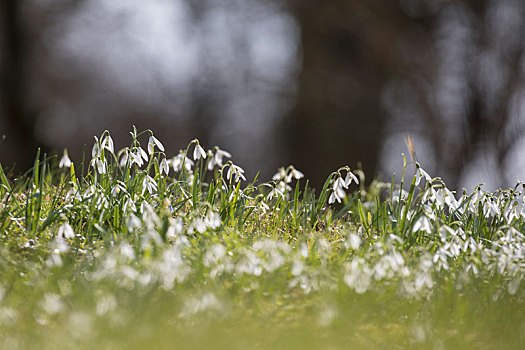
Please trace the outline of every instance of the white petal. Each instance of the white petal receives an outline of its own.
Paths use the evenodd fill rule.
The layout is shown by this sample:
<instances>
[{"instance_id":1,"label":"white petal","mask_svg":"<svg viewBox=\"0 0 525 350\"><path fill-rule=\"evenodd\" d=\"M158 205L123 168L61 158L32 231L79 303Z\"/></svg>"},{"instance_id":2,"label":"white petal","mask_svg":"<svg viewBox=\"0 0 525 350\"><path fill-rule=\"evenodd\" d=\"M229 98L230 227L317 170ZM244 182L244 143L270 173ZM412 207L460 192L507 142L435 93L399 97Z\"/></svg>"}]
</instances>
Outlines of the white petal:
<instances>
[{"instance_id":1,"label":"white petal","mask_svg":"<svg viewBox=\"0 0 525 350\"><path fill-rule=\"evenodd\" d=\"M151 156L154 152L154 143L153 138L154 137L150 136L148 142L147 148L149 156L150 154Z\"/></svg>"},{"instance_id":2,"label":"white petal","mask_svg":"<svg viewBox=\"0 0 525 350\"><path fill-rule=\"evenodd\" d=\"M112 139L110 135L107 135L104 140L102 144L104 145L104 149L105 148L111 152L114 153L114 144Z\"/></svg>"},{"instance_id":3,"label":"white petal","mask_svg":"<svg viewBox=\"0 0 525 350\"><path fill-rule=\"evenodd\" d=\"M158 139L153 136L150 137L153 139L153 140L156 146L163 152L165 151L165 149L163 145Z\"/></svg>"}]
</instances>

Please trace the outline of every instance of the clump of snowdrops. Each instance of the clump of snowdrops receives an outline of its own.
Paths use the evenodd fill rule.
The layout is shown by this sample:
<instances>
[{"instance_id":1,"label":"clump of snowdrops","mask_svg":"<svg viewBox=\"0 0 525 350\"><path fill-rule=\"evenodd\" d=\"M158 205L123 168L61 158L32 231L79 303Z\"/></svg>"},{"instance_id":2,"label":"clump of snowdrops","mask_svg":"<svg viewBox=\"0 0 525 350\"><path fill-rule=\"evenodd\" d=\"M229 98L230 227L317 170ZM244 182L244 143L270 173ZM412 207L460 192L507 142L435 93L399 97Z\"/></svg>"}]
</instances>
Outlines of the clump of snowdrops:
<instances>
[{"instance_id":1,"label":"clump of snowdrops","mask_svg":"<svg viewBox=\"0 0 525 350\"><path fill-rule=\"evenodd\" d=\"M146 332L130 339L146 339L155 332L156 321L148 323L148 317L170 324L180 333L184 323L200 315L222 318L247 312L253 317L281 322L296 314L288 324L308 322L324 328L338 322L349 300L374 296L399 299L404 309L449 295L451 290L478 295L481 284L489 301L507 298L524 302L523 277L525 270L525 218L522 183L511 189L485 192L480 185L471 193L450 191L439 177L430 177L417 162L405 163L399 183L374 181L365 188L363 171L344 166L331 173L320 190L311 189L302 172L291 165L279 169L270 181L248 180L229 152L216 147L206 150L196 139L176 154L169 153L149 129L140 133L133 127L130 146L117 150L108 130L96 137L90 153L79 165L70 160L66 149L60 160L37 153L33 168L25 175L12 180L0 170L0 223L3 241L0 250L0 332L5 341L25 347L50 336L64 346L78 346L78 341L93 336L104 338L100 326L118 334L139 324ZM415 334L415 343L432 340L428 326L408 324L406 333Z\"/></svg>"}]
</instances>

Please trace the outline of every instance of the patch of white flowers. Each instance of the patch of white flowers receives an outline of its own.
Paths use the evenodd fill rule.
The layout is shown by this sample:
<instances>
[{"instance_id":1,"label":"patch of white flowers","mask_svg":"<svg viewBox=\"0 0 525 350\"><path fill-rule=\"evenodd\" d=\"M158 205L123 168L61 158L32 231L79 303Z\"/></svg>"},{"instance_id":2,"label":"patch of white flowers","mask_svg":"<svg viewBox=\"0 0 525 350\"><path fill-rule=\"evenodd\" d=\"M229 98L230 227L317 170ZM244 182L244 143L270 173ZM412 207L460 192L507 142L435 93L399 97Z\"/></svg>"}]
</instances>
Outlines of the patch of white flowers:
<instances>
[{"instance_id":1,"label":"patch of white flowers","mask_svg":"<svg viewBox=\"0 0 525 350\"><path fill-rule=\"evenodd\" d=\"M459 196L438 178L433 178L418 165L412 182L419 192L397 188L386 201L384 222L373 225L372 211L376 204L361 193L362 206L370 215L356 219L357 215L346 218L322 231L301 226L298 233L273 237L253 223L249 226L243 215L252 211L261 218L292 217L293 205L278 207L279 203L290 203L291 190L305 175L292 165L280 168L266 184L242 186L246 178L244 170L232 162L230 153L217 147L206 150L195 138L186 150L167 157L164 145L148 130L146 150L138 142L139 134L132 131L132 145L115 153L115 144L107 131L95 140L89 163L90 182L82 183L66 150L59 163L71 175L70 186L60 197L64 203L57 211L58 220L44 263L46 267L57 269L66 266L68 254L82 252L90 267L81 275L88 281L102 285L112 283L125 290L137 290L145 295L156 288L174 294L197 281L202 291L184 300L178 317L182 318L206 311L224 312L227 306L212 288L223 281L238 288L239 293L266 292L270 287L279 282L289 294L306 294L341 288L361 294L394 285L405 298L420 297L433 293L439 272L450 279L462 276L480 278L501 277L509 294L524 292L522 280L525 273L525 248L523 194L522 184L513 190L486 192L479 187L470 195L465 191ZM332 214L348 203L347 192L352 184L359 184L364 180L360 172L345 166L330 175L321 207ZM66 299L72 292L65 282L59 290L42 294L35 317L42 323L68 310ZM120 301L115 295L102 290L96 293L95 317L112 317L119 314ZM97 239L105 233L104 225L120 225L122 232L106 238L107 249L92 253L82 250L88 239ZM111 213L108 221L94 220L85 225L74 224L82 209L91 213ZM329 324L337 312L328 306L320 315L320 324ZM80 311L69 311L75 324L91 324ZM305 203L300 210L310 213L315 209L315 203ZM316 216L312 215L303 220L313 228ZM22 218L13 216L11 220L21 226ZM480 235L476 225L484 225L484 236ZM390 225L385 232L380 230L381 224ZM275 235L281 234L280 227L275 227Z\"/></svg>"}]
</instances>

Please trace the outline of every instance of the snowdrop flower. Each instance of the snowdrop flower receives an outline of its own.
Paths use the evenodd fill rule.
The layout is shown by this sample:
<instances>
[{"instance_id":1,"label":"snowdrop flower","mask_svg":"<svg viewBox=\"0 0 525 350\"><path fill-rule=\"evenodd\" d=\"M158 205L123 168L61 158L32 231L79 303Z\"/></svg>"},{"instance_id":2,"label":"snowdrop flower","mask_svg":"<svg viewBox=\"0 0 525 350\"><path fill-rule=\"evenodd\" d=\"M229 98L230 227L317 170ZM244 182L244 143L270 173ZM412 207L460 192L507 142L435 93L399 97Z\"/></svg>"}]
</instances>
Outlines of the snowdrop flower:
<instances>
[{"instance_id":1,"label":"snowdrop flower","mask_svg":"<svg viewBox=\"0 0 525 350\"><path fill-rule=\"evenodd\" d=\"M284 167L280 167L277 172L273 175L272 180L274 180L276 181L285 179L286 175L286 172Z\"/></svg>"},{"instance_id":2,"label":"snowdrop flower","mask_svg":"<svg viewBox=\"0 0 525 350\"><path fill-rule=\"evenodd\" d=\"M507 222L511 222L515 219L519 219L524 216L524 214L523 209L521 209L518 202L513 202L512 206L505 211L504 215L507 220Z\"/></svg>"},{"instance_id":3,"label":"snowdrop flower","mask_svg":"<svg viewBox=\"0 0 525 350\"><path fill-rule=\"evenodd\" d=\"M72 201L73 200L82 200L82 197L80 193L75 187L71 187L69 191L66 193L65 197L65 201L68 202Z\"/></svg>"},{"instance_id":4,"label":"snowdrop flower","mask_svg":"<svg viewBox=\"0 0 525 350\"><path fill-rule=\"evenodd\" d=\"M286 183L290 183L292 179L294 179L298 180L304 177L304 174L300 171L296 169L292 166L290 166L290 171L285 180Z\"/></svg>"},{"instance_id":5,"label":"snowdrop flower","mask_svg":"<svg viewBox=\"0 0 525 350\"><path fill-rule=\"evenodd\" d=\"M121 167L125 167L127 164L129 156L129 150L126 148L122 153L122 155L119 162L119 166Z\"/></svg>"},{"instance_id":6,"label":"snowdrop flower","mask_svg":"<svg viewBox=\"0 0 525 350\"><path fill-rule=\"evenodd\" d=\"M161 160L160 167L160 174L162 175L164 172L167 176L169 173L169 166L167 161L166 158L164 158Z\"/></svg>"},{"instance_id":7,"label":"snowdrop flower","mask_svg":"<svg viewBox=\"0 0 525 350\"><path fill-rule=\"evenodd\" d=\"M341 203L342 197L343 199L346 195L346 194L343 189L344 186L345 188L345 180L344 182L340 176L335 179L332 189L332 194L330 195L328 203L331 204L335 202L336 201L340 203Z\"/></svg>"},{"instance_id":8,"label":"snowdrop flower","mask_svg":"<svg viewBox=\"0 0 525 350\"><path fill-rule=\"evenodd\" d=\"M100 174L105 174L106 172L106 162L99 158L98 157L95 161L96 166L99 173Z\"/></svg>"},{"instance_id":9,"label":"snowdrop flower","mask_svg":"<svg viewBox=\"0 0 525 350\"><path fill-rule=\"evenodd\" d=\"M89 197L95 194L96 191L94 186L92 185L91 185L85 190L84 195L84 197Z\"/></svg>"},{"instance_id":10,"label":"snowdrop flower","mask_svg":"<svg viewBox=\"0 0 525 350\"><path fill-rule=\"evenodd\" d=\"M95 142L92 149L92 158L95 158L100 156L101 154L100 146L99 145L99 141L97 137L95 135Z\"/></svg>"},{"instance_id":11,"label":"snowdrop flower","mask_svg":"<svg viewBox=\"0 0 525 350\"><path fill-rule=\"evenodd\" d=\"M404 190L401 190L401 198L402 200L406 200L408 197L408 191ZM392 199L394 203L399 202L400 198L399 199L399 195L394 195Z\"/></svg>"},{"instance_id":12,"label":"snowdrop flower","mask_svg":"<svg viewBox=\"0 0 525 350\"><path fill-rule=\"evenodd\" d=\"M102 146L102 148L104 148L111 152L112 153L114 153L114 144L112 139L110 135L108 134L103 140L101 144Z\"/></svg>"},{"instance_id":13,"label":"snowdrop flower","mask_svg":"<svg viewBox=\"0 0 525 350\"><path fill-rule=\"evenodd\" d=\"M329 199L328 203L331 204L335 202L337 200L340 204L341 202L341 197L339 197L335 191L333 191L329 198Z\"/></svg>"},{"instance_id":14,"label":"snowdrop flower","mask_svg":"<svg viewBox=\"0 0 525 350\"><path fill-rule=\"evenodd\" d=\"M431 224L429 220L426 216L421 216L416 222L413 227L412 232L423 231L430 233L432 232L432 228Z\"/></svg>"},{"instance_id":15,"label":"snowdrop flower","mask_svg":"<svg viewBox=\"0 0 525 350\"><path fill-rule=\"evenodd\" d=\"M59 227L58 232L58 236L67 239L71 239L75 237L74 231L73 230L69 223L65 222Z\"/></svg>"},{"instance_id":16,"label":"snowdrop flower","mask_svg":"<svg viewBox=\"0 0 525 350\"><path fill-rule=\"evenodd\" d=\"M128 197L124 203L123 210L125 212L126 212L128 208L132 211L135 212L137 211L136 207L134 203L130 197Z\"/></svg>"},{"instance_id":17,"label":"snowdrop flower","mask_svg":"<svg viewBox=\"0 0 525 350\"><path fill-rule=\"evenodd\" d=\"M64 149L64 153L62 158L61 159L59 163L59 168L64 168L62 167L70 168L72 163L68 155L67 149Z\"/></svg>"},{"instance_id":18,"label":"snowdrop flower","mask_svg":"<svg viewBox=\"0 0 525 350\"><path fill-rule=\"evenodd\" d=\"M199 218L197 218L191 223L188 229L189 234L194 232L194 230L202 234L203 233L206 231L207 226L203 220Z\"/></svg>"},{"instance_id":19,"label":"snowdrop flower","mask_svg":"<svg viewBox=\"0 0 525 350\"><path fill-rule=\"evenodd\" d=\"M174 172L178 172L181 171L183 164L186 170L186 171L190 172L192 167L195 163L190 159L185 156L184 152L181 151L178 155L174 157L169 161L174 171Z\"/></svg>"},{"instance_id":20,"label":"snowdrop flower","mask_svg":"<svg viewBox=\"0 0 525 350\"><path fill-rule=\"evenodd\" d=\"M209 228L214 229L220 227L221 223L221 219L219 214L215 212L211 211L209 211L207 216L204 221L206 226Z\"/></svg>"},{"instance_id":21,"label":"snowdrop flower","mask_svg":"<svg viewBox=\"0 0 525 350\"><path fill-rule=\"evenodd\" d=\"M350 263L345 266L346 272L344 276L344 281L347 285L355 290L357 294L362 294L366 292L369 287L371 283L372 271L362 258L359 258L354 260Z\"/></svg>"},{"instance_id":22,"label":"snowdrop flower","mask_svg":"<svg viewBox=\"0 0 525 350\"><path fill-rule=\"evenodd\" d=\"M432 260L432 261L435 265L437 262L438 270L444 269L447 270L449 269L448 258L452 256L452 254L448 251L442 247L438 249Z\"/></svg>"},{"instance_id":23,"label":"snowdrop flower","mask_svg":"<svg viewBox=\"0 0 525 350\"><path fill-rule=\"evenodd\" d=\"M208 267L212 267L213 265L217 265L226 255L227 250L226 249L222 244L216 243L207 250L204 256L203 261L204 265Z\"/></svg>"},{"instance_id":24,"label":"snowdrop flower","mask_svg":"<svg viewBox=\"0 0 525 350\"><path fill-rule=\"evenodd\" d=\"M445 202L449 207L450 209L455 210L459 207L459 203L456 199L454 195L448 188L445 187L441 190L444 192L445 198Z\"/></svg>"},{"instance_id":25,"label":"snowdrop flower","mask_svg":"<svg viewBox=\"0 0 525 350\"><path fill-rule=\"evenodd\" d=\"M193 158L195 161L201 158L205 159L206 157L206 153L202 147L200 145L196 139L196 142L193 154Z\"/></svg>"},{"instance_id":26,"label":"snowdrop flower","mask_svg":"<svg viewBox=\"0 0 525 350\"><path fill-rule=\"evenodd\" d=\"M157 191L157 185L154 180L153 178L152 178L148 175L147 174L143 181L143 192L147 189L150 194L152 194Z\"/></svg>"},{"instance_id":27,"label":"snowdrop flower","mask_svg":"<svg viewBox=\"0 0 525 350\"><path fill-rule=\"evenodd\" d=\"M118 183L117 185L112 188L110 193L112 197L117 197L121 190L124 190L125 192L125 187Z\"/></svg>"},{"instance_id":28,"label":"snowdrop flower","mask_svg":"<svg viewBox=\"0 0 525 350\"><path fill-rule=\"evenodd\" d=\"M418 186L420 182L423 177L425 178L426 182L430 182L432 179L429 174L425 171L418 165L417 167L416 174L416 180L415 185Z\"/></svg>"},{"instance_id":29,"label":"snowdrop flower","mask_svg":"<svg viewBox=\"0 0 525 350\"><path fill-rule=\"evenodd\" d=\"M340 176L336 178L333 184L333 190L336 191L340 190L342 191L343 188L346 188L346 185L344 180L343 180ZM341 194L341 192L339 193ZM344 194L344 191L343 192Z\"/></svg>"},{"instance_id":30,"label":"snowdrop flower","mask_svg":"<svg viewBox=\"0 0 525 350\"><path fill-rule=\"evenodd\" d=\"M491 198L487 200L486 199L484 206L485 217L486 216L496 216L494 215L500 216L500 211L498 207Z\"/></svg>"},{"instance_id":31,"label":"snowdrop flower","mask_svg":"<svg viewBox=\"0 0 525 350\"><path fill-rule=\"evenodd\" d=\"M268 193L267 198L269 200L270 200L274 197L282 196L280 197L284 198L284 194L275 186L276 187L273 187L271 191Z\"/></svg>"},{"instance_id":32,"label":"snowdrop flower","mask_svg":"<svg viewBox=\"0 0 525 350\"><path fill-rule=\"evenodd\" d=\"M351 233L349 237L349 243L351 248L355 250L358 249L361 243L361 238L355 233Z\"/></svg>"},{"instance_id":33,"label":"snowdrop flower","mask_svg":"<svg viewBox=\"0 0 525 350\"><path fill-rule=\"evenodd\" d=\"M281 193L285 194L291 191L292 190L291 186L290 186L283 181L281 181L277 184L277 188Z\"/></svg>"},{"instance_id":34,"label":"snowdrop flower","mask_svg":"<svg viewBox=\"0 0 525 350\"><path fill-rule=\"evenodd\" d=\"M129 155L131 159L131 164L137 164L137 166L141 167L144 163L143 159L141 156L140 152L136 151L136 153L130 152ZM121 159L121 163L122 165L122 161ZM127 159L126 160L127 162Z\"/></svg>"},{"instance_id":35,"label":"snowdrop flower","mask_svg":"<svg viewBox=\"0 0 525 350\"><path fill-rule=\"evenodd\" d=\"M263 201L265 200L263 200L259 202L258 206L260 210L264 213L266 213L268 209L269 211L269 206Z\"/></svg>"},{"instance_id":36,"label":"snowdrop flower","mask_svg":"<svg viewBox=\"0 0 525 350\"><path fill-rule=\"evenodd\" d=\"M228 163L229 167L227 174L227 178L228 180L232 179L232 175L236 176L235 177L235 182L237 182L241 179L245 181L246 179L244 175L243 176L244 170L240 167L230 162Z\"/></svg>"},{"instance_id":37,"label":"snowdrop flower","mask_svg":"<svg viewBox=\"0 0 525 350\"><path fill-rule=\"evenodd\" d=\"M160 141L152 135L149 138L147 147L149 155L152 155L154 152L154 147L157 146L160 150L160 151L164 152L164 147Z\"/></svg>"},{"instance_id":38,"label":"snowdrop flower","mask_svg":"<svg viewBox=\"0 0 525 350\"><path fill-rule=\"evenodd\" d=\"M223 159L224 157L229 158L231 158L231 154L229 152L219 149L221 148L215 147L215 154L214 154L210 157L210 161L208 163L208 170L212 171L215 166L220 167L222 167L223 163Z\"/></svg>"},{"instance_id":39,"label":"snowdrop flower","mask_svg":"<svg viewBox=\"0 0 525 350\"><path fill-rule=\"evenodd\" d=\"M106 197L102 195L103 196L98 197L96 204L97 209L101 209L103 208L108 209L109 207L109 203Z\"/></svg>"},{"instance_id":40,"label":"snowdrop flower","mask_svg":"<svg viewBox=\"0 0 525 350\"><path fill-rule=\"evenodd\" d=\"M178 217L175 219L171 218L170 217L168 231L167 229L166 236L167 238L172 240L178 237L183 230L183 222L182 218Z\"/></svg>"},{"instance_id":41,"label":"snowdrop flower","mask_svg":"<svg viewBox=\"0 0 525 350\"><path fill-rule=\"evenodd\" d=\"M128 232L133 232L134 230L142 227L142 223L140 219L136 216L132 214L129 217L127 225Z\"/></svg>"},{"instance_id":42,"label":"snowdrop flower","mask_svg":"<svg viewBox=\"0 0 525 350\"><path fill-rule=\"evenodd\" d=\"M357 184L359 184L359 181L357 177L349 170L347 173L346 177L344 181L344 187L347 188L352 182L353 181Z\"/></svg>"},{"instance_id":43,"label":"snowdrop flower","mask_svg":"<svg viewBox=\"0 0 525 350\"><path fill-rule=\"evenodd\" d=\"M147 154L145 150L140 147L137 147L137 155L141 156L144 160L144 161L148 161L149 159L148 155Z\"/></svg>"}]
</instances>

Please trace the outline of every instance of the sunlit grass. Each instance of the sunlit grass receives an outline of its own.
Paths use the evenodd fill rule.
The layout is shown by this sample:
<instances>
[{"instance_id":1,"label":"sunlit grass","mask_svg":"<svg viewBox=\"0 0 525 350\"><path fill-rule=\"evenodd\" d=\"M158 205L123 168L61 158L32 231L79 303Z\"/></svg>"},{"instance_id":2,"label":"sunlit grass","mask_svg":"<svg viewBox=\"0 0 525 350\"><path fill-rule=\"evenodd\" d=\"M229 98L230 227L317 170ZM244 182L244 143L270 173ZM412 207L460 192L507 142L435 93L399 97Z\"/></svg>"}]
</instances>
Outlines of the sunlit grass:
<instances>
[{"instance_id":1,"label":"sunlit grass","mask_svg":"<svg viewBox=\"0 0 525 350\"><path fill-rule=\"evenodd\" d=\"M479 187L472 193L452 193L440 179L429 176L417 163L406 164L398 184L375 181L365 188L363 172L344 166L330 174L320 192L310 188L302 173L292 166L280 168L270 182L247 181L241 168L230 160L231 154L216 147L206 151L196 140L172 157L150 131L139 133L133 128L131 145L117 152L108 131L104 132L80 165L70 161L66 151L61 159L38 154L33 168L26 175L10 180L8 174L0 173L2 247L0 251L0 340L5 348L225 348L519 348L525 337L524 289L521 282L525 268L523 185L490 193ZM145 149L139 140L147 140Z\"/></svg>"}]
</instances>

